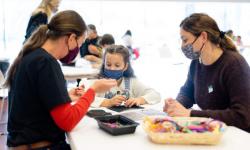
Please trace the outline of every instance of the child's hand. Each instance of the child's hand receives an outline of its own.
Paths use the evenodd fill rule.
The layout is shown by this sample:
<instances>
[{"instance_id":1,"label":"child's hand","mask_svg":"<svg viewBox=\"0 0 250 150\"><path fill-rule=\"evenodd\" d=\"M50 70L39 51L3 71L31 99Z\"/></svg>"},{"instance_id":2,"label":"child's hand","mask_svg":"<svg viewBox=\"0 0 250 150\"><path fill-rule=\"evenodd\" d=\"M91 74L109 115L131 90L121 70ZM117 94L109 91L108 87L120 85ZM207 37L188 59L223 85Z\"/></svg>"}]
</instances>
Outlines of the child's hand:
<instances>
[{"instance_id":1,"label":"child's hand","mask_svg":"<svg viewBox=\"0 0 250 150\"><path fill-rule=\"evenodd\" d=\"M118 106L122 104L122 102L126 101L126 97L121 95L117 95L115 96L111 99L109 100L110 102L110 107L114 106Z\"/></svg>"},{"instance_id":2,"label":"child's hand","mask_svg":"<svg viewBox=\"0 0 250 150\"><path fill-rule=\"evenodd\" d=\"M144 99L145 98L132 98L128 99L125 103L126 108L127 107L131 107L135 105L138 106L146 103Z\"/></svg>"},{"instance_id":3,"label":"child's hand","mask_svg":"<svg viewBox=\"0 0 250 150\"><path fill-rule=\"evenodd\" d=\"M165 105L163 109L164 112L168 113L169 116L174 117L189 117L191 112L191 110L187 109L181 104L178 101L171 98L169 98L165 100Z\"/></svg>"}]
</instances>

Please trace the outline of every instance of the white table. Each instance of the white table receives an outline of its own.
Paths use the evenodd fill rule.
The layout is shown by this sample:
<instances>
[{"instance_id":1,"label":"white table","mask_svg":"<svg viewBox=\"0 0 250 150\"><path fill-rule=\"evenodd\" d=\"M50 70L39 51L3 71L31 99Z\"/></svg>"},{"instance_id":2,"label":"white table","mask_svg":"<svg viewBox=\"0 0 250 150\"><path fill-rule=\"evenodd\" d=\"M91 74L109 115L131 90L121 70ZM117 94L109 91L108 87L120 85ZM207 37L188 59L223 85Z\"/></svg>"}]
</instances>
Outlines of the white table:
<instances>
[{"instance_id":1,"label":"white table","mask_svg":"<svg viewBox=\"0 0 250 150\"><path fill-rule=\"evenodd\" d=\"M84 67L73 67L65 66L61 66L62 70L63 73L66 80L73 80L85 78L93 78L97 76L99 72L99 70L97 69L92 68L88 66Z\"/></svg>"},{"instance_id":2,"label":"white table","mask_svg":"<svg viewBox=\"0 0 250 150\"><path fill-rule=\"evenodd\" d=\"M81 150L86 149L99 150L101 149L106 150L129 150L127 149L136 150L165 150L169 149L174 150L229 150L235 150L248 149L250 146L250 134L246 132L235 127L229 126L223 136L219 144L214 146L198 145L173 145L155 144L150 141L143 129L141 125L138 126L134 134L130 134L117 136L113 136L105 132L99 128L96 121L92 118L85 116L73 130L68 135L68 139L73 150Z\"/></svg>"}]
</instances>

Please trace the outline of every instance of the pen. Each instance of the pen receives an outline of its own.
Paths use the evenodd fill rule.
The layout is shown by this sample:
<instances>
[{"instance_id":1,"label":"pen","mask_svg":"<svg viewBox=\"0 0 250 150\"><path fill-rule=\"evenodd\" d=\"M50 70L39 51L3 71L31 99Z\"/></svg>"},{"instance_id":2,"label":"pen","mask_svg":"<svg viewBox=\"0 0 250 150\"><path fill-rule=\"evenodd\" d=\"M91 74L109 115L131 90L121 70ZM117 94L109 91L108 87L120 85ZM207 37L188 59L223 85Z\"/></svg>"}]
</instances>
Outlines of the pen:
<instances>
[{"instance_id":1,"label":"pen","mask_svg":"<svg viewBox=\"0 0 250 150\"><path fill-rule=\"evenodd\" d=\"M79 86L81 79L76 79L77 83L77 87L79 87Z\"/></svg>"}]
</instances>

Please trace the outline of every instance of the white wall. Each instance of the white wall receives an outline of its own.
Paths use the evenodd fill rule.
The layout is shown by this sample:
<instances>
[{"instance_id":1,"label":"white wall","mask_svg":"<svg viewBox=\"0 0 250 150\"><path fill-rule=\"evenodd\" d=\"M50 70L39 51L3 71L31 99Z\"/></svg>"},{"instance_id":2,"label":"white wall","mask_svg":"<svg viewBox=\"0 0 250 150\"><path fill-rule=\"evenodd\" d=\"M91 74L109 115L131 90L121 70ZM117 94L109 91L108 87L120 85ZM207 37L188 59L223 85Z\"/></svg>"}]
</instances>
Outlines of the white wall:
<instances>
[{"instance_id":1,"label":"white wall","mask_svg":"<svg viewBox=\"0 0 250 150\"><path fill-rule=\"evenodd\" d=\"M249 11L250 7L250 3L239 3L197 2L198 0L194 2L190 1L186 2L166 1L151 1L147 0L137 1L118 1L96 0L92 1L82 0L63 0L59 8L60 10L71 9L78 11L83 17L87 24L91 23L96 24L99 34L109 33L113 34L116 39L117 43L122 43L121 37L127 29L131 29L132 31L135 47L140 47L142 51L142 55L148 55L157 57L162 56L167 57L174 57L180 59L184 59L179 49L180 45L179 36L179 24L181 20L191 13L196 12L205 12L212 16L218 23L221 29L224 30L233 29L236 35L241 35L244 43L250 45L250 20L249 22L250 15ZM14 58L21 48L24 37L27 24L31 13L37 6L41 0L1 0L0 17L0 56ZM5 24L6 49L4 49L3 36L3 28ZM3 11L5 14L3 17Z\"/></svg>"}]
</instances>

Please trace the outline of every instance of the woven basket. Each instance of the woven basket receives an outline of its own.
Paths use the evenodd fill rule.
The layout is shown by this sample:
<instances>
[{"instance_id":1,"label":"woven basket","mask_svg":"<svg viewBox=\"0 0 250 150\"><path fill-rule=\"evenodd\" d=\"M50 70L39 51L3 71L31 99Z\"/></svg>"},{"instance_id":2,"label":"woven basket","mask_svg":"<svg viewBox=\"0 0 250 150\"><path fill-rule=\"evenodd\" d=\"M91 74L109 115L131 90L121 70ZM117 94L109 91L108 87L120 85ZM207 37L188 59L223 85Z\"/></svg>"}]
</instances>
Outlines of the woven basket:
<instances>
[{"instance_id":1,"label":"woven basket","mask_svg":"<svg viewBox=\"0 0 250 150\"><path fill-rule=\"evenodd\" d=\"M169 133L165 132L165 133L151 131L149 128L150 124L144 119L143 126L144 129L148 135L152 142L162 144L190 144L209 145L214 145L218 144L222 136L223 132L215 133L211 132L197 133ZM189 117L173 117L172 119L178 123L179 125L183 125L187 122L196 121L205 121L209 119L209 118ZM222 125L225 130L226 126L223 122L223 125ZM152 118L153 120L153 117L149 117Z\"/></svg>"}]
</instances>

